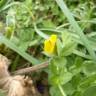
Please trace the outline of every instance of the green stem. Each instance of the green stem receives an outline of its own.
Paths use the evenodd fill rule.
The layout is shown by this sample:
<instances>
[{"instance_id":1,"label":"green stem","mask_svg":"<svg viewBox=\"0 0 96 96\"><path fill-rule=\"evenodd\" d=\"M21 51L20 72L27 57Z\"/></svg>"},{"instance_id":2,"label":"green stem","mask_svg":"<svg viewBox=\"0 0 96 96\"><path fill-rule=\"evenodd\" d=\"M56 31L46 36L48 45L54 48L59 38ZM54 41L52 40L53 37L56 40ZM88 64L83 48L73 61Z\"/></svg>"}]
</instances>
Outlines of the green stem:
<instances>
[{"instance_id":1,"label":"green stem","mask_svg":"<svg viewBox=\"0 0 96 96\"><path fill-rule=\"evenodd\" d=\"M62 95L63 96L67 96L63 89L61 85L58 85L58 87Z\"/></svg>"},{"instance_id":2,"label":"green stem","mask_svg":"<svg viewBox=\"0 0 96 96\"><path fill-rule=\"evenodd\" d=\"M15 71L19 60L20 59L20 55L17 55L12 65L12 71Z\"/></svg>"}]
</instances>

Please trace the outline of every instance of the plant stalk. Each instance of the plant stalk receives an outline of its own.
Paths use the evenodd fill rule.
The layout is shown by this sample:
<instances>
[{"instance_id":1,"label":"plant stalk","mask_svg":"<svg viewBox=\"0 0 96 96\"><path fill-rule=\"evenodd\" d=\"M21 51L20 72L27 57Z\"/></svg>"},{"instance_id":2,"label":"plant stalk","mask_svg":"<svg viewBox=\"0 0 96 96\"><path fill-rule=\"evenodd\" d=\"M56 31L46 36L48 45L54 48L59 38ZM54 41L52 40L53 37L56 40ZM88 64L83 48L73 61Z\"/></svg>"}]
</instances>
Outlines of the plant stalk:
<instances>
[{"instance_id":1,"label":"plant stalk","mask_svg":"<svg viewBox=\"0 0 96 96\"><path fill-rule=\"evenodd\" d=\"M63 96L67 96L63 89L61 85L58 85L58 87L62 95Z\"/></svg>"}]
</instances>

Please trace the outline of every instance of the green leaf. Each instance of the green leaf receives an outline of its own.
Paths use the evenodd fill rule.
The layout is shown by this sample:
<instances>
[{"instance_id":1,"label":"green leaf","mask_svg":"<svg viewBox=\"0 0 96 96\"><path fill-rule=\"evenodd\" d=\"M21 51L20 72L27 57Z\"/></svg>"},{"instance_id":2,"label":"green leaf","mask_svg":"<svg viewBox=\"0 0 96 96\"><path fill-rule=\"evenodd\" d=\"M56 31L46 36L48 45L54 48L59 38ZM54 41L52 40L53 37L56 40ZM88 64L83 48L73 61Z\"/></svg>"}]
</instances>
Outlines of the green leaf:
<instances>
[{"instance_id":1,"label":"green leaf","mask_svg":"<svg viewBox=\"0 0 96 96\"><path fill-rule=\"evenodd\" d=\"M57 46L57 53L59 57L61 54L62 49L63 45L62 47L62 41L61 43L60 39L58 39L56 44Z\"/></svg>"},{"instance_id":2,"label":"green leaf","mask_svg":"<svg viewBox=\"0 0 96 96\"><path fill-rule=\"evenodd\" d=\"M21 42L19 48L23 51L25 52L27 49L29 45L29 42Z\"/></svg>"},{"instance_id":3,"label":"green leaf","mask_svg":"<svg viewBox=\"0 0 96 96\"><path fill-rule=\"evenodd\" d=\"M75 49L77 45L76 42L72 41L71 40L68 44L67 43L63 49L62 48L61 55L63 56L67 56L72 54Z\"/></svg>"},{"instance_id":4,"label":"green leaf","mask_svg":"<svg viewBox=\"0 0 96 96\"><path fill-rule=\"evenodd\" d=\"M3 36L0 36L0 43L3 43L4 44L11 49L16 52L21 56L28 61L33 64L39 64L40 62L36 59L25 52L20 49L12 42Z\"/></svg>"},{"instance_id":5,"label":"green leaf","mask_svg":"<svg viewBox=\"0 0 96 96\"><path fill-rule=\"evenodd\" d=\"M68 72L64 72L66 73L63 73L63 75L50 75L49 79L50 77L50 81L52 85L56 85L60 84L61 85L65 84L71 80L72 78L72 74Z\"/></svg>"},{"instance_id":6,"label":"green leaf","mask_svg":"<svg viewBox=\"0 0 96 96\"><path fill-rule=\"evenodd\" d=\"M15 22L16 24L15 15L16 11L15 13L13 9L10 9L7 14L6 19L6 25L9 27L15 28Z\"/></svg>"},{"instance_id":7,"label":"green leaf","mask_svg":"<svg viewBox=\"0 0 96 96\"><path fill-rule=\"evenodd\" d=\"M72 40L72 35L71 37L70 33L66 32L62 32L62 38L63 46L64 46L61 52L61 53L63 56L67 56L71 54L72 54L76 47L77 43L76 42Z\"/></svg>"},{"instance_id":8,"label":"green leaf","mask_svg":"<svg viewBox=\"0 0 96 96\"><path fill-rule=\"evenodd\" d=\"M78 91L77 91L71 96L82 96L82 92Z\"/></svg>"},{"instance_id":9,"label":"green leaf","mask_svg":"<svg viewBox=\"0 0 96 96\"><path fill-rule=\"evenodd\" d=\"M69 70L71 71L73 75L76 75L82 71L83 61L83 59L79 57L76 57L73 65L71 66L69 66Z\"/></svg>"},{"instance_id":10,"label":"green leaf","mask_svg":"<svg viewBox=\"0 0 96 96\"><path fill-rule=\"evenodd\" d=\"M76 90L72 84L72 83L69 82L67 83L64 85L63 84L63 88L66 94L68 95L72 95L75 91Z\"/></svg>"},{"instance_id":11,"label":"green leaf","mask_svg":"<svg viewBox=\"0 0 96 96\"><path fill-rule=\"evenodd\" d=\"M34 28L37 34L43 38L46 39L48 39L49 36L41 31L41 29L40 31L34 23Z\"/></svg>"},{"instance_id":12,"label":"green leaf","mask_svg":"<svg viewBox=\"0 0 96 96\"><path fill-rule=\"evenodd\" d=\"M51 96L61 96L61 93L58 87L52 87L51 86L50 91Z\"/></svg>"},{"instance_id":13,"label":"green leaf","mask_svg":"<svg viewBox=\"0 0 96 96\"><path fill-rule=\"evenodd\" d=\"M73 76L72 80L71 81L72 84L75 89L78 90L77 87L78 89L79 84L80 84L83 77L81 73L76 74L78 75Z\"/></svg>"},{"instance_id":14,"label":"green leaf","mask_svg":"<svg viewBox=\"0 0 96 96\"><path fill-rule=\"evenodd\" d=\"M93 87L88 87L87 90L84 91L83 96L96 96L96 86L91 86Z\"/></svg>"},{"instance_id":15,"label":"green leaf","mask_svg":"<svg viewBox=\"0 0 96 96\"><path fill-rule=\"evenodd\" d=\"M86 55L84 52L76 50L74 50L73 53L74 54L78 56L82 57L86 59L91 59L90 55Z\"/></svg>"},{"instance_id":16,"label":"green leaf","mask_svg":"<svg viewBox=\"0 0 96 96\"><path fill-rule=\"evenodd\" d=\"M91 75L96 74L96 63L95 63L92 61L85 61L83 64L83 72L87 75Z\"/></svg>"},{"instance_id":17,"label":"green leaf","mask_svg":"<svg viewBox=\"0 0 96 96\"><path fill-rule=\"evenodd\" d=\"M61 34L62 38L62 42L59 40L57 40L57 49L58 55L64 56L68 56L68 55L72 54L75 49L77 45L77 43L76 42L72 40L72 35L71 37L70 33L66 32L62 32L62 36Z\"/></svg>"},{"instance_id":18,"label":"green leaf","mask_svg":"<svg viewBox=\"0 0 96 96\"><path fill-rule=\"evenodd\" d=\"M72 74L69 72L67 72L66 64L67 62L65 58L63 57L56 57L52 59L49 65L49 80L52 85L58 85L58 84L62 85L68 82L72 79Z\"/></svg>"},{"instance_id":19,"label":"green leaf","mask_svg":"<svg viewBox=\"0 0 96 96\"><path fill-rule=\"evenodd\" d=\"M72 38L72 37L69 32L68 33L66 29L63 33L62 31L61 37L62 37L63 46L68 44Z\"/></svg>"},{"instance_id":20,"label":"green leaf","mask_svg":"<svg viewBox=\"0 0 96 96\"><path fill-rule=\"evenodd\" d=\"M66 71L66 65L67 61L65 57L54 57L50 62L49 66L50 70L53 74L57 74L58 75L62 70L62 75L64 71L65 73Z\"/></svg>"},{"instance_id":21,"label":"green leaf","mask_svg":"<svg viewBox=\"0 0 96 96\"><path fill-rule=\"evenodd\" d=\"M64 72L66 73L62 73L65 75L62 75L59 77L60 81L59 81L62 85L67 83L71 80L73 75L71 74L73 73L68 72Z\"/></svg>"},{"instance_id":22,"label":"green leaf","mask_svg":"<svg viewBox=\"0 0 96 96\"><path fill-rule=\"evenodd\" d=\"M92 75L88 77L83 78L80 82L78 86L78 89L82 91L83 93L84 91L85 90L89 87L93 86L94 85L95 87L96 83L96 74L94 75Z\"/></svg>"},{"instance_id":23,"label":"green leaf","mask_svg":"<svg viewBox=\"0 0 96 96\"><path fill-rule=\"evenodd\" d=\"M0 8L1 8L9 1L6 0L0 0Z\"/></svg>"},{"instance_id":24,"label":"green leaf","mask_svg":"<svg viewBox=\"0 0 96 96\"><path fill-rule=\"evenodd\" d=\"M85 35L84 34L82 30L79 26L78 24L72 15L72 14L67 7L64 1L65 0L55 0L60 8L61 8L62 12L64 13L72 27L74 28L74 30L80 38L85 46L89 52L93 60L96 61L96 55L94 51L93 51L89 41Z\"/></svg>"},{"instance_id":25,"label":"green leaf","mask_svg":"<svg viewBox=\"0 0 96 96\"><path fill-rule=\"evenodd\" d=\"M55 27L54 23L50 20L44 20L43 22L43 26L46 28L54 28Z\"/></svg>"}]
</instances>

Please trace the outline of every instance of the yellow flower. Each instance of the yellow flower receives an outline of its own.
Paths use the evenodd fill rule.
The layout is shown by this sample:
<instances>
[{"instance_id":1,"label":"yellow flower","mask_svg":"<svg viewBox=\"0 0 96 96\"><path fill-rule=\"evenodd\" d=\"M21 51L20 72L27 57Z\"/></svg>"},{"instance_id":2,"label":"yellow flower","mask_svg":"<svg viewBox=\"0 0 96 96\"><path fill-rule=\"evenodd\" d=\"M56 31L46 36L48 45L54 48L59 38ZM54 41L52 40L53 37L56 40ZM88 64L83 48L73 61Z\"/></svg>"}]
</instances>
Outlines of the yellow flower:
<instances>
[{"instance_id":1,"label":"yellow flower","mask_svg":"<svg viewBox=\"0 0 96 96\"><path fill-rule=\"evenodd\" d=\"M57 35L51 35L49 39L45 40L44 45L44 52L48 54L53 54L55 50L56 43L57 37Z\"/></svg>"}]
</instances>

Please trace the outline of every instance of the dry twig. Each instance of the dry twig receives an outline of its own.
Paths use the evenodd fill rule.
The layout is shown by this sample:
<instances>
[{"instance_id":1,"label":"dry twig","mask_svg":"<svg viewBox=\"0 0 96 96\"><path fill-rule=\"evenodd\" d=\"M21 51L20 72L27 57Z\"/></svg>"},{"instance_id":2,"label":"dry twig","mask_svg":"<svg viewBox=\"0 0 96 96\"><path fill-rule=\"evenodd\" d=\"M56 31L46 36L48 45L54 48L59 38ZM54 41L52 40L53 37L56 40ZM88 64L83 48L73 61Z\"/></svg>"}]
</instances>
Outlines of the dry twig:
<instances>
[{"instance_id":1,"label":"dry twig","mask_svg":"<svg viewBox=\"0 0 96 96\"><path fill-rule=\"evenodd\" d=\"M48 61L41 64L35 65L31 67L26 68L18 70L14 72L13 73L13 74L18 75L19 74L23 74L31 72L36 71L43 68L48 67L48 62Z\"/></svg>"},{"instance_id":2,"label":"dry twig","mask_svg":"<svg viewBox=\"0 0 96 96\"><path fill-rule=\"evenodd\" d=\"M9 61L5 56L1 55L0 56L0 88L4 90L6 92L7 96L40 96L40 95L36 90L33 85L33 84L32 80L28 77L23 76L19 75L11 76L8 71Z\"/></svg>"}]
</instances>

